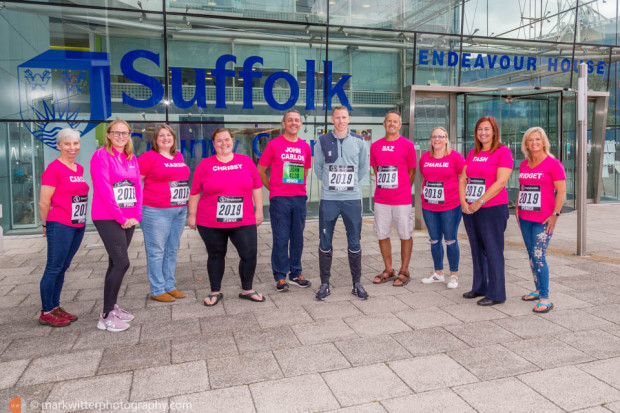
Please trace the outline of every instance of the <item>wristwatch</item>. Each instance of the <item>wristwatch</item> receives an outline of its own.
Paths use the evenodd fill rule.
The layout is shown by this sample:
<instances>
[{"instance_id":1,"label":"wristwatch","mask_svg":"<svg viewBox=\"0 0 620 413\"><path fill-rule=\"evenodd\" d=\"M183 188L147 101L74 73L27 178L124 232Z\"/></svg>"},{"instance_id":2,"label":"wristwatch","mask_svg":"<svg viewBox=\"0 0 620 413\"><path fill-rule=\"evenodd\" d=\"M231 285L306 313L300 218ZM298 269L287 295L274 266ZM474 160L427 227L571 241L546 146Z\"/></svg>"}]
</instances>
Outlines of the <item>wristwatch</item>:
<instances>
[{"instance_id":1,"label":"wristwatch","mask_svg":"<svg viewBox=\"0 0 620 413\"><path fill-rule=\"evenodd\" d=\"M478 198L478 201L480 201L481 205L484 206L486 202L481 198Z\"/></svg>"},{"instance_id":2,"label":"wristwatch","mask_svg":"<svg viewBox=\"0 0 620 413\"><path fill-rule=\"evenodd\" d=\"M552 215L555 216L559 217L560 215L560 213L553 212Z\"/></svg>"}]
</instances>

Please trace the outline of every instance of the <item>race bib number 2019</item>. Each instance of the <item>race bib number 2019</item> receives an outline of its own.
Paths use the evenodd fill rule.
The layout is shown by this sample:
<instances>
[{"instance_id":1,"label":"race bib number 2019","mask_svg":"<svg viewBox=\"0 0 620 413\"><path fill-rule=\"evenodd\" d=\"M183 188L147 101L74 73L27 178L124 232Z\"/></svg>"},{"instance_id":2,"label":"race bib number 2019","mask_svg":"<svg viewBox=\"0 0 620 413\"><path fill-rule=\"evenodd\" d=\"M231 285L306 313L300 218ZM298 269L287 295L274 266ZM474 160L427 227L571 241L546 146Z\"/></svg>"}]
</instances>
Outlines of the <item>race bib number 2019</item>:
<instances>
[{"instance_id":1,"label":"race bib number 2019","mask_svg":"<svg viewBox=\"0 0 620 413\"><path fill-rule=\"evenodd\" d=\"M216 213L216 222L224 222L228 223L233 222L241 222L243 218L243 197L219 196L218 199Z\"/></svg>"},{"instance_id":2,"label":"race bib number 2019","mask_svg":"<svg viewBox=\"0 0 620 413\"><path fill-rule=\"evenodd\" d=\"M120 208L131 207L136 206L137 202L135 188L134 183L127 179L122 181L115 183L113 185L114 196L117 204Z\"/></svg>"},{"instance_id":3,"label":"race bib number 2019","mask_svg":"<svg viewBox=\"0 0 620 413\"><path fill-rule=\"evenodd\" d=\"M351 165L330 165L328 172L328 190L345 191L354 191L354 181L355 167Z\"/></svg>"}]
</instances>

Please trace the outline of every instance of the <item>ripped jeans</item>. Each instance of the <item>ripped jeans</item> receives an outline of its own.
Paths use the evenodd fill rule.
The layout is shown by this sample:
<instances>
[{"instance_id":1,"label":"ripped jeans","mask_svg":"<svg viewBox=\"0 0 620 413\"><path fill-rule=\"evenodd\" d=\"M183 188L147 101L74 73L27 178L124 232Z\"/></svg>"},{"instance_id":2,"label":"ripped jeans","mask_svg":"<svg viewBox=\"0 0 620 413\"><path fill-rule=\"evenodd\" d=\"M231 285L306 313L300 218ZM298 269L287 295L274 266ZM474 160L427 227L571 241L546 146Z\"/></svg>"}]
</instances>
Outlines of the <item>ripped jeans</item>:
<instances>
[{"instance_id":1,"label":"ripped jeans","mask_svg":"<svg viewBox=\"0 0 620 413\"><path fill-rule=\"evenodd\" d=\"M540 298L549 299L549 271L546 259L546 251L552 236L545 233L547 225L529 220L519 219L521 231L529 257L530 267L531 267L536 288L539 292Z\"/></svg>"},{"instance_id":2,"label":"ripped jeans","mask_svg":"<svg viewBox=\"0 0 620 413\"><path fill-rule=\"evenodd\" d=\"M434 211L423 209L423 217L428 230L431 246L431 250L434 266L434 270L444 270L444 249L442 243L442 238L445 239L448 262L451 272L458 272L459 267L460 253L457 237L458 230L462 215L462 211L460 206L453 209L445 211Z\"/></svg>"}]
</instances>

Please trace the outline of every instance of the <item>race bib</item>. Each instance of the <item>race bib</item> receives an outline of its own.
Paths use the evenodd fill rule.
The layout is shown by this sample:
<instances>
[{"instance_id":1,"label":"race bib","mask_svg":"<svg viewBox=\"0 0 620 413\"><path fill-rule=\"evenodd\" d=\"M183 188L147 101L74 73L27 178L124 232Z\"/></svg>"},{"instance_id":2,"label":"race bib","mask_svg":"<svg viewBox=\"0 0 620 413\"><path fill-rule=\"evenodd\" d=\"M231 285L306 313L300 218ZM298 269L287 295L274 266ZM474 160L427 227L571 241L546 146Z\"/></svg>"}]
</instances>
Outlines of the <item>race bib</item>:
<instances>
[{"instance_id":1,"label":"race bib","mask_svg":"<svg viewBox=\"0 0 620 413\"><path fill-rule=\"evenodd\" d=\"M423 191L424 197L425 202L432 204L445 204L444 182L430 182L426 181Z\"/></svg>"},{"instance_id":2,"label":"race bib","mask_svg":"<svg viewBox=\"0 0 620 413\"><path fill-rule=\"evenodd\" d=\"M520 209L526 211L541 211L541 190L540 185L520 185L520 193L518 203Z\"/></svg>"},{"instance_id":3,"label":"race bib","mask_svg":"<svg viewBox=\"0 0 620 413\"><path fill-rule=\"evenodd\" d=\"M283 175L282 182L284 183L303 184L304 180L304 164L300 163L285 161L283 164Z\"/></svg>"},{"instance_id":4,"label":"race bib","mask_svg":"<svg viewBox=\"0 0 620 413\"><path fill-rule=\"evenodd\" d=\"M134 183L127 179L122 181L115 183L113 185L114 196L117 204L120 208L131 207L136 206L137 202L135 188Z\"/></svg>"},{"instance_id":5,"label":"race bib","mask_svg":"<svg viewBox=\"0 0 620 413\"><path fill-rule=\"evenodd\" d=\"M86 222L86 218L88 195L72 195L71 212L71 224L82 224Z\"/></svg>"},{"instance_id":6,"label":"race bib","mask_svg":"<svg viewBox=\"0 0 620 413\"><path fill-rule=\"evenodd\" d=\"M328 190L345 191L354 191L354 181L355 167L350 165L330 165L328 173L328 183L329 181Z\"/></svg>"},{"instance_id":7,"label":"race bib","mask_svg":"<svg viewBox=\"0 0 620 413\"><path fill-rule=\"evenodd\" d=\"M466 203L473 203L485 193L485 179L481 178L468 178L466 189Z\"/></svg>"},{"instance_id":8,"label":"race bib","mask_svg":"<svg viewBox=\"0 0 620 413\"><path fill-rule=\"evenodd\" d=\"M218 196L217 208L216 213L216 222L224 222L228 223L233 222L241 222L243 218L243 197Z\"/></svg>"},{"instance_id":9,"label":"race bib","mask_svg":"<svg viewBox=\"0 0 620 413\"><path fill-rule=\"evenodd\" d=\"M187 181L169 181L170 191L170 202L171 206L183 206L188 204L189 197L190 193L190 189Z\"/></svg>"},{"instance_id":10,"label":"race bib","mask_svg":"<svg viewBox=\"0 0 620 413\"><path fill-rule=\"evenodd\" d=\"M397 166L377 166L377 187L383 189L394 189L398 188L398 173Z\"/></svg>"}]
</instances>

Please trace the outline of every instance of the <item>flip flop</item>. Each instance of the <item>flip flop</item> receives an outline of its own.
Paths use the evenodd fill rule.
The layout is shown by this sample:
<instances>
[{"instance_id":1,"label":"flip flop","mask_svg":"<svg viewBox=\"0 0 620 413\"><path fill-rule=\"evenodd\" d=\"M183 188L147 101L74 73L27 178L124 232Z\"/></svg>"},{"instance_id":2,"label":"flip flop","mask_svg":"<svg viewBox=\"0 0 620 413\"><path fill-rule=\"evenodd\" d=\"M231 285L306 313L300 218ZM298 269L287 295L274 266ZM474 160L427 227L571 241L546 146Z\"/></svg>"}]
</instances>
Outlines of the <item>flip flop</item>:
<instances>
[{"instance_id":1,"label":"flip flop","mask_svg":"<svg viewBox=\"0 0 620 413\"><path fill-rule=\"evenodd\" d=\"M526 295L521 297L522 300L525 301L534 301L539 299L540 297L539 293L531 292Z\"/></svg>"},{"instance_id":2,"label":"flip flop","mask_svg":"<svg viewBox=\"0 0 620 413\"><path fill-rule=\"evenodd\" d=\"M223 293L217 293L215 294L210 294L205 298L209 298L210 300L214 298L216 298L216 301L211 304L209 304L205 301L203 301L203 304L208 307L217 305L223 298Z\"/></svg>"},{"instance_id":3,"label":"flip flop","mask_svg":"<svg viewBox=\"0 0 620 413\"><path fill-rule=\"evenodd\" d=\"M239 293L239 298L249 300L253 302L262 302L266 301L266 297L264 295L261 300L257 300L250 297L259 296L259 295L256 291L254 292L247 294Z\"/></svg>"},{"instance_id":4,"label":"flip flop","mask_svg":"<svg viewBox=\"0 0 620 413\"><path fill-rule=\"evenodd\" d=\"M551 303L537 303L535 308L533 310L534 313L545 313L549 312L553 308L553 304ZM547 307L543 310L537 310L535 309L539 307L542 306Z\"/></svg>"}]
</instances>

